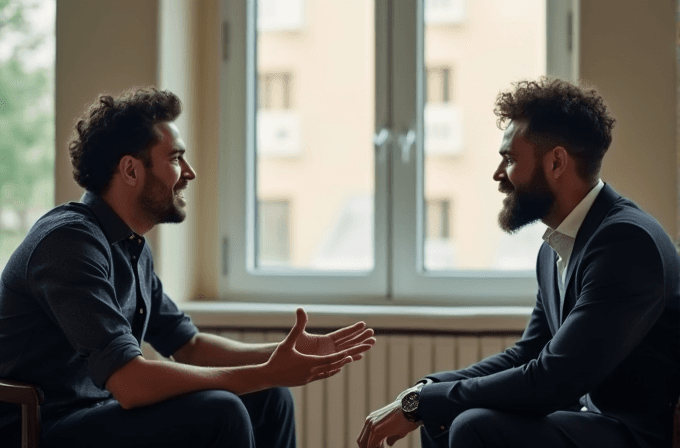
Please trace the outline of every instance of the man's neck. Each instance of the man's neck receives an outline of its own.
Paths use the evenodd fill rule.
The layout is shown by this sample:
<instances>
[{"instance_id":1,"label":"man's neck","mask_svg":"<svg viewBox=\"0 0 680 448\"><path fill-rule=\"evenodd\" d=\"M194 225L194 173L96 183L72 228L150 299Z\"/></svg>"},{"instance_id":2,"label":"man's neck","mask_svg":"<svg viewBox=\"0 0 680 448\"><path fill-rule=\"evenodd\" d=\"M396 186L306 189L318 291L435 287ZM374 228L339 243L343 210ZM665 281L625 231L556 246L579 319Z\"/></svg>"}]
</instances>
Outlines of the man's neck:
<instances>
[{"instance_id":1,"label":"man's neck","mask_svg":"<svg viewBox=\"0 0 680 448\"><path fill-rule=\"evenodd\" d=\"M562 189L562 194L557 194L555 200L553 207L546 218L541 221L552 229L557 229L559 226L588 194L598 183L598 179L591 183L580 183L569 188Z\"/></svg>"},{"instance_id":2,"label":"man's neck","mask_svg":"<svg viewBox=\"0 0 680 448\"><path fill-rule=\"evenodd\" d=\"M142 214L137 211L134 205L134 199L128 192L121 192L117 189L112 188L100 196L111 208L130 228L135 234L142 236L154 227L153 223L146 223L143 219L139 219Z\"/></svg>"}]
</instances>

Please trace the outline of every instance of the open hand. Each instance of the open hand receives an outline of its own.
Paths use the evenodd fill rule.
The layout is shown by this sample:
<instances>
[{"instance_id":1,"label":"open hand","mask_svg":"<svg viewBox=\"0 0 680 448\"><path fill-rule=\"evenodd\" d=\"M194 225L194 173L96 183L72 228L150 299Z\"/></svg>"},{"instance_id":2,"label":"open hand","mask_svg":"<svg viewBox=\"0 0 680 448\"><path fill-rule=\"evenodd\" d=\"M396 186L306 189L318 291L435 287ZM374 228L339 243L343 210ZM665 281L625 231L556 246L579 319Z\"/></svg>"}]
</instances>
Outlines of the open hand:
<instances>
[{"instance_id":1,"label":"open hand","mask_svg":"<svg viewBox=\"0 0 680 448\"><path fill-rule=\"evenodd\" d=\"M406 419L401 409L401 403L399 399L386 406L371 413L366 419L362 430L356 442L360 448L382 448L386 445L391 446L398 441L419 427L419 423L412 422Z\"/></svg>"},{"instance_id":2,"label":"open hand","mask_svg":"<svg viewBox=\"0 0 680 448\"><path fill-rule=\"evenodd\" d=\"M303 331L298 339L295 347L300 353L321 356L327 355L343 351L362 345L368 345L373 346L377 341L373 337L374 331L366 326L365 322L358 322L353 325L346 327L324 335L314 335ZM354 361L361 359L363 355L359 354L351 356Z\"/></svg>"},{"instance_id":3,"label":"open hand","mask_svg":"<svg viewBox=\"0 0 680 448\"><path fill-rule=\"evenodd\" d=\"M350 362L356 357L360 357L361 353L370 349L373 345L360 343L342 344L343 349L323 355L303 353L296 348L307 323L307 316L302 308L298 308L296 314L296 323L287 336L277 347L265 365L271 379L272 385L288 387L300 386L316 380L330 377L340 372L342 367Z\"/></svg>"}]
</instances>

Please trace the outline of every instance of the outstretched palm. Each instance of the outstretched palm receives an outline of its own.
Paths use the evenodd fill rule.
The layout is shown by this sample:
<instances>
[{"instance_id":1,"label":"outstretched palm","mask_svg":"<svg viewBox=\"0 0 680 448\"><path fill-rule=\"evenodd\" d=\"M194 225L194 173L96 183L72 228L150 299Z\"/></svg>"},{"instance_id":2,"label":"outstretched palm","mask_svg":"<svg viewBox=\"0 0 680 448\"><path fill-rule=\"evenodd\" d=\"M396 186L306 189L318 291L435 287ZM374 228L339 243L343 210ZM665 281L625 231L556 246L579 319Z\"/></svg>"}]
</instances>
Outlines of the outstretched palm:
<instances>
[{"instance_id":1,"label":"outstretched palm","mask_svg":"<svg viewBox=\"0 0 680 448\"><path fill-rule=\"evenodd\" d=\"M343 351L362 344L374 345L376 341L373 337L374 331L366 327L365 323L359 322L355 324L332 332L324 335L319 335L311 334L305 331L300 335L296 343L295 347L300 353L321 356L327 355ZM353 360L361 359L362 355L358 354L353 356Z\"/></svg>"}]
</instances>

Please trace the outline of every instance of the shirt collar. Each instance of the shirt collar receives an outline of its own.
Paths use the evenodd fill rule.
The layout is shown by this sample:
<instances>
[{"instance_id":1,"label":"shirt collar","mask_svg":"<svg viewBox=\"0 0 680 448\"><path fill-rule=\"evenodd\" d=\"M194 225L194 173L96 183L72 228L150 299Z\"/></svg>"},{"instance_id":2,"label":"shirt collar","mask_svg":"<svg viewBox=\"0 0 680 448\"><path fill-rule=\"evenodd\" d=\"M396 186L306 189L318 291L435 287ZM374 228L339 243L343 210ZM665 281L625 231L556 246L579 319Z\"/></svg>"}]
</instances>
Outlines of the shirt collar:
<instances>
[{"instance_id":1,"label":"shirt collar","mask_svg":"<svg viewBox=\"0 0 680 448\"><path fill-rule=\"evenodd\" d=\"M597 196L604 186L604 182L600 179L597 184L581 201L571 212L555 230L563 234L575 239L578 232L586 216L593 204Z\"/></svg>"},{"instance_id":2,"label":"shirt collar","mask_svg":"<svg viewBox=\"0 0 680 448\"><path fill-rule=\"evenodd\" d=\"M543 240L551 246L558 254L563 261L569 259L572 251L576 236L586 216L604 185L601 179L597 184L581 201L570 213L556 229L549 228L548 226L543 236ZM561 237L566 236L566 238Z\"/></svg>"},{"instance_id":3,"label":"shirt collar","mask_svg":"<svg viewBox=\"0 0 680 448\"><path fill-rule=\"evenodd\" d=\"M87 190L81 198L80 202L88 206L91 210L99 222L108 241L112 245L126 238L131 238L135 236L134 232L130 228L100 196Z\"/></svg>"}]
</instances>

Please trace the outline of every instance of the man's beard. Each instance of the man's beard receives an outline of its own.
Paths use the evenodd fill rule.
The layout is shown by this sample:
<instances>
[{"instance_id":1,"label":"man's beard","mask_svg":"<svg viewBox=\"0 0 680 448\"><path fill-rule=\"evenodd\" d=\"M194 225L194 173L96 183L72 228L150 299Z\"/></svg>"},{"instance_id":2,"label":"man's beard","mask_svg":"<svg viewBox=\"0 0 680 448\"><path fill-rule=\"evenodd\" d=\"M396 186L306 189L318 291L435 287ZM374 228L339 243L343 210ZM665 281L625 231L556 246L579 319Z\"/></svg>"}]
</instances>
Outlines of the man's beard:
<instances>
[{"instance_id":1,"label":"man's beard","mask_svg":"<svg viewBox=\"0 0 680 448\"><path fill-rule=\"evenodd\" d=\"M523 227L534 222L545 218L549 212L554 202L554 196L549 188L545 175L538 165L529 184L518 187L513 187L509 181L501 182L499 190L504 193L509 193L503 203L503 207L499 213L498 218L499 225L501 229L511 234L516 232Z\"/></svg>"},{"instance_id":2,"label":"man's beard","mask_svg":"<svg viewBox=\"0 0 680 448\"><path fill-rule=\"evenodd\" d=\"M175 202L175 191L172 189L168 195L168 187L149 169L147 171L148 175L145 182L144 188L139 199L142 211L154 224L171 223L181 223L186 217L186 212L179 206ZM178 189L184 189L185 185Z\"/></svg>"}]
</instances>

